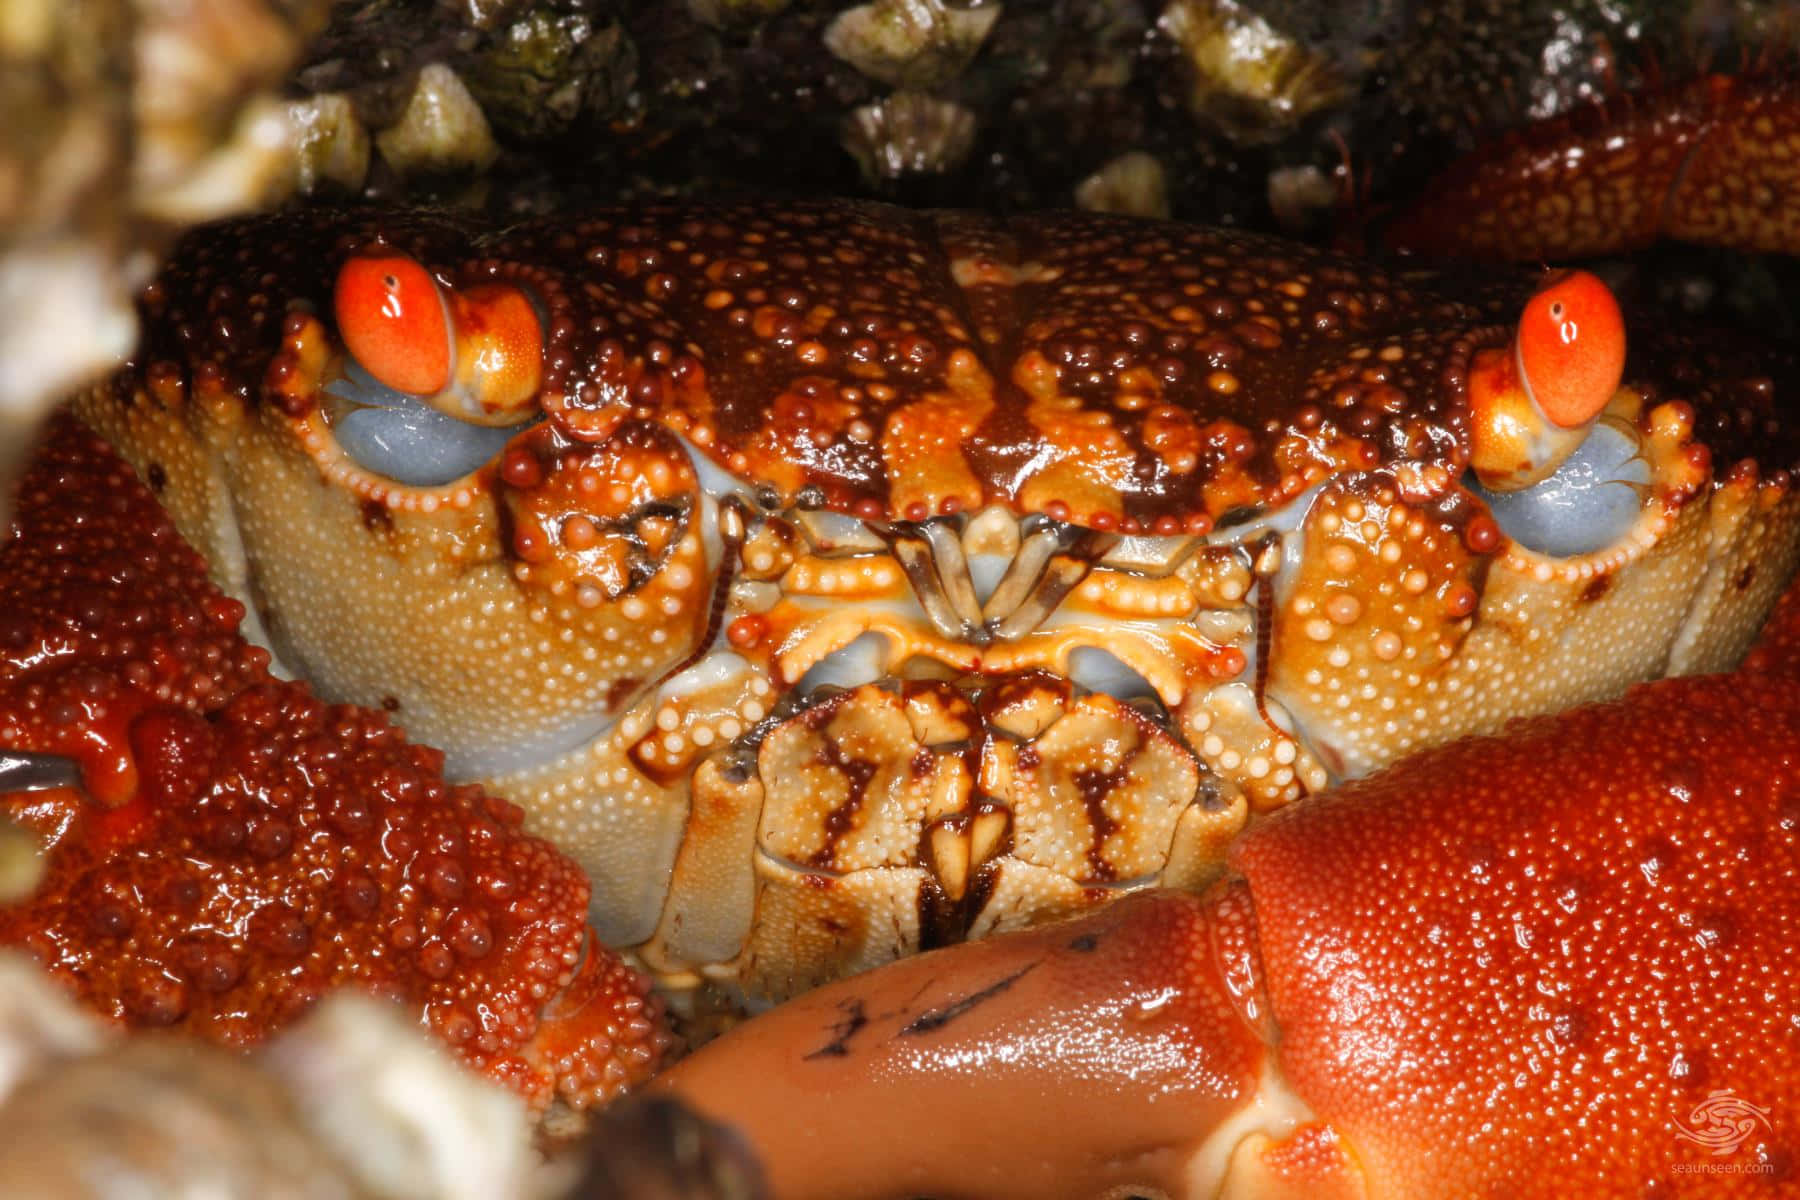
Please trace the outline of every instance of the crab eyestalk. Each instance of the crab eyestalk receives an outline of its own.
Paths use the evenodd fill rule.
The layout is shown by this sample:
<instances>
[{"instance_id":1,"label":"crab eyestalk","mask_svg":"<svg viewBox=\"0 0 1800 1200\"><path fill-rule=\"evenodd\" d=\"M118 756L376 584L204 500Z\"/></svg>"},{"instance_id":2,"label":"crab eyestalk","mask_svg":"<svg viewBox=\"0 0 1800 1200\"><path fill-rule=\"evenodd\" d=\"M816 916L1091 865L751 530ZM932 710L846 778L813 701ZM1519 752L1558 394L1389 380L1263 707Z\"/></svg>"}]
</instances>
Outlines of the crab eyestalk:
<instances>
[{"instance_id":1,"label":"crab eyestalk","mask_svg":"<svg viewBox=\"0 0 1800 1200\"><path fill-rule=\"evenodd\" d=\"M400 254L370 254L351 257L340 270L334 290L334 315L347 352L380 384L421 400L444 414L478 426L511 427L529 418L541 382L543 333L541 318L528 295L507 284L482 284L461 291L441 284L416 260Z\"/></svg>"},{"instance_id":2,"label":"crab eyestalk","mask_svg":"<svg viewBox=\"0 0 1800 1200\"><path fill-rule=\"evenodd\" d=\"M1555 274L1526 304L1512 343L1503 350L1483 350L1476 355L1469 383L1472 418L1470 465L1482 485L1494 492L1518 491L1548 478L1579 447L1620 384L1625 360L1625 331L1618 304L1605 284L1589 272L1575 271Z\"/></svg>"}]
</instances>

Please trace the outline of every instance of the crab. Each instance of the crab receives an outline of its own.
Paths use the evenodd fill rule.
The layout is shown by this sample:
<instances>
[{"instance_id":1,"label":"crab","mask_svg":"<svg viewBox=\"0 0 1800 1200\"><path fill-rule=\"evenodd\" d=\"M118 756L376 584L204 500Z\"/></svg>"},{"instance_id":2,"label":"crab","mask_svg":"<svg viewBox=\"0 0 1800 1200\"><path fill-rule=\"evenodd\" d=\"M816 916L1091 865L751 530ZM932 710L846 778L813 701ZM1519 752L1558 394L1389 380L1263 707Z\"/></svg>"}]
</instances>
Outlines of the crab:
<instances>
[{"instance_id":1,"label":"crab","mask_svg":"<svg viewBox=\"0 0 1800 1200\"><path fill-rule=\"evenodd\" d=\"M1469 287L1248 234L1085 213L992 218L848 201L643 204L497 229L426 213L310 210L217 225L188 236L142 302L146 339L131 366L72 405L136 470L244 613L245 634L329 701L383 710L415 740L441 748L447 775L508 799L591 880L593 926L664 981L756 1006L917 950L1024 927L1153 888L1205 889L1246 827L1309 794L1515 718L1612 697L1644 678L1720 670L1740 659L1800 555L1794 437L1776 405L1796 384L1794 361L1626 316L1592 275L1510 276Z\"/></svg>"}]
</instances>

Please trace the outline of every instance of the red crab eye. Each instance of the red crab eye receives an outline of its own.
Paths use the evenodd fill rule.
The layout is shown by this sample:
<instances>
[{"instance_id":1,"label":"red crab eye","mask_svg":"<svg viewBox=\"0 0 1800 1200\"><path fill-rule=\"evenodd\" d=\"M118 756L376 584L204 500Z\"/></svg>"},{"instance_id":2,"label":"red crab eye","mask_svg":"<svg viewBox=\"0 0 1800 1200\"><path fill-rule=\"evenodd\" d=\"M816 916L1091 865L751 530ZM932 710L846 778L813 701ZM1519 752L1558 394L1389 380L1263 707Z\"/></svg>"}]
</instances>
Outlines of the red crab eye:
<instances>
[{"instance_id":1,"label":"red crab eye","mask_svg":"<svg viewBox=\"0 0 1800 1200\"><path fill-rule=\"evenodd\" d=\"M1599 413L1617 389L1622 376L1626 344L1623 318L1613 295L1602 281L1586 271L1571 271L1554 276L1528 302L1521 317L1517 337L1519 368L1540 410L1555 424L1569 430L1583 425Z\"/></svg>"},{"instance_id":2,"label":"red crab eye","mask_svg":"<svg viewBox=\"0 0 1800 1200\"><path fill-rule=\"evenodd\" d=\"M396 390L417 395L436 394L448 384L451 372L451 342L445 307L436 282L419 263L403 255L353 256L341 268L335 285L334 310L339 332L349 353L379 382Z\"/></svg>"}]
</instances>

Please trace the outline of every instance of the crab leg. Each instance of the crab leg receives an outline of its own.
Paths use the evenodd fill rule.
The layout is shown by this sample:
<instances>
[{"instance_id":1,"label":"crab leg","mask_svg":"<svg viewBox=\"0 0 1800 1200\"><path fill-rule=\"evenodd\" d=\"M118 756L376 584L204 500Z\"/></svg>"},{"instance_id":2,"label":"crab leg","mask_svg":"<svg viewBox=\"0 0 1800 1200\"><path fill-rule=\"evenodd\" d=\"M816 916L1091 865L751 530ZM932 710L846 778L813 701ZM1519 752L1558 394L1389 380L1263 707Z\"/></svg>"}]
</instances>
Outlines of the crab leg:
<instances>
[{"instance_id":1,"label":"crab leg","mask_svg":"<svg viewBox=\"0 0 1800 1200\"><path fill-rule=\"evenodd\" d=\"M1270 818L1233 853L1234 876L1202 899L1167 892L1133 899L1079 921L923 956L841 982L740 1027L667 1073L658 1084L745 1131L762 1150L778 1196L1227 1195L1510 1196L1641 1195L1685 1181L1714 1189L1791 1174L1800 1089L1800 983L1788 966L1800 910L1800 594L1790 595L1761 651L1738 674L1644 684L1619 701L1515 725L1505 737L1460 741Z\"/></svg>"},{"instance_id":2,"label":"crab leg","mask_svg":"<svg viewBox=\"0 0 1800 1200\"><path fill-rule=\"evenodd\" d=\"M1759 251L1791 252L1800 239L1792 207L1775 201L1794 190L1800 153L1800 87L1776 76L1709 76L1642 94L1627 94L1524 127L1455 162L1390 223L1383 237L1394 248L1441 256L1514 260L1566 260L1642 248L1664 237Z\"/></svg>"}]
</instances>

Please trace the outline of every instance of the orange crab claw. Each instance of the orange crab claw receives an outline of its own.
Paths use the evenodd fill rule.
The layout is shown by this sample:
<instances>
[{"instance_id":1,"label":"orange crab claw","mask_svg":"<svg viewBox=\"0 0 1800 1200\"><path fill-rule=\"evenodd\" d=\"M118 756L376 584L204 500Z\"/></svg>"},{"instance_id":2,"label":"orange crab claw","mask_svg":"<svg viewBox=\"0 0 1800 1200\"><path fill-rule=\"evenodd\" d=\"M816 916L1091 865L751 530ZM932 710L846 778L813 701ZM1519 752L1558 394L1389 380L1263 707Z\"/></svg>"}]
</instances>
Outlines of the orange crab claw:
<instances>
[{"instance_id":1,"label":"orange crab claw","mask_svg":"<svg viewBox=\"0 0 1800 1200\"><path fill-rule=\"evenodd\" d=\"M1124 898L1089 918L920 955L804 994L711 1043L651 1084L738 1128L762 1154L774 1196L1125 1196L1144 1184L1167 1192L1210 1138L1256 1100L1271 1058L1260 1024L1252 924L1239 896L1212 905L1183 894ZM1229 1145L1213 1144L1213 1175L1229 1155Z\"/></svg>"},{"instance_id":2,"label":"orange crab claw","mask_svg":"<svg viewBox=\"0 0 1800 1200\"><path fill-rule=\"evenodd\" d=\"M422 399L449 415L477 425L510 426L526 420L542 379L542 322L530 299L515 286L487 283L463 290L442 287L421 264L403 254L355 255L340 268L334 291L334 314L346 350L379 384Z\"/></svg>"},{"instance_id":3,"label":"orange crab claw","mask_svg":"<svg viewBox=\"0 0 1800 1200\"><path fill-rule=\"evenodd\" d=\"M1642 684L1617 701L1513 725L1505 737L1462 740L1276 814L1250 832L1231 857L1235 874L1204 898L1164 892L1126 900L1091 918L920 957L853 978L744 1025L681 1063L656 1084L751 1136L781 1196L1040 1195L1519 1197L1723 1194L1792 1181L1800 1097L1800 980L1791 969L1793 930L1800 921L1800 599L1789 598L1754 664L1735 674Z\"/></svg>"},{"instance_id":4,"label":"orange crab claw","mask_svg":"<svg viewBox=\"0 0 1800 1200\"><path fill-rule=\"evenodd\" d=\"M37 832L44 842L45 877L30 898L0 909L0 945L23 946L96 1011L132 1026L174 1026L232 1046L250 1045L290 1021L331 987L355 986L398 1000L469 1064L512 1086L541 1109L555 1096L574 1108L596 1104L648 1076L670 1042L646 979L596 943L586 921L589 884L577 865L522 829L521 810L476 788L445 783L440 752L409 743L382 713L318 701L303 684L272 679L265 655L236 634L242 608L221 595L146 489L104 443L64 418L20 487L18 532L0 553L0 748L73 758L82 769L82 787L0 794L0 813Z\"/></svg>"},{"instance_id":5,"label":"orange crab claw","mask_svg":"<svg viewBox=\"0 0 1800 1200\"><path fill-rule=\"evenodd\" d=\"M1481 483L1492 491L1515 491L1536 483L1550 476L1585 439L1587 432L1619 387L1625 365L1625 325L1615 298L1604 283L1586 271L1567 271L1552 275L1525 305L1512 343L1506 351L1487 350L1477 353L1470 375L1471 465Z\"/></svg>"}]
</instances>

